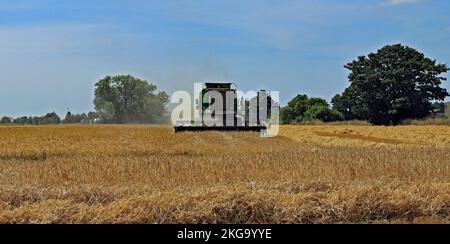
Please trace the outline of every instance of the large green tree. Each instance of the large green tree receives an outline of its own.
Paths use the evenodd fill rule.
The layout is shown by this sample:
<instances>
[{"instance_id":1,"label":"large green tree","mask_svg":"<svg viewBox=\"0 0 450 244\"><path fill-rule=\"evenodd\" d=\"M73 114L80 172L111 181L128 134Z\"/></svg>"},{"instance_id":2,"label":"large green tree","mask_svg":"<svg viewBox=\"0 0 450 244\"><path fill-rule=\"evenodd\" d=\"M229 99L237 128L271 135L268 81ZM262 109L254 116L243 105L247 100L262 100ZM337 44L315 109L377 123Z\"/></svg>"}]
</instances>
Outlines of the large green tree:
<instances>
[{"instance_id":1,"label":"large green tree","mask_svg":"<svg viewBox=\"0 0 450 244\"><path fill-rule=\"evenodd\" d=\"M447 79L441 75L449 70L447 66L429 58L412 48L398 44L385 46L376 53L372 53L366 56L362 56L345 66L350 72L349 76L350 86L344 93L333 98L333 107L343 113L347 119L366 119L373 124L382 125L395 125L408 118L415 119L426 117L430 112L433 100L443 100L450 94L440 85Z\"/></svg>"},{"instance_id":2,"label":"large green tree","mask_svg":"<svg viewBox=\"0 0 450 244\"><path fill-rule=\"evenodd\" d=\"M157 87L144 80L141 80L130 75L122 75L120 76L108 76L96 83L94 104L99 117L103 122L112 123L156 123L160 122L166 112L166 105L168 102L168 95L163 91L156 93Z\"/></svg>"}]
</instances>

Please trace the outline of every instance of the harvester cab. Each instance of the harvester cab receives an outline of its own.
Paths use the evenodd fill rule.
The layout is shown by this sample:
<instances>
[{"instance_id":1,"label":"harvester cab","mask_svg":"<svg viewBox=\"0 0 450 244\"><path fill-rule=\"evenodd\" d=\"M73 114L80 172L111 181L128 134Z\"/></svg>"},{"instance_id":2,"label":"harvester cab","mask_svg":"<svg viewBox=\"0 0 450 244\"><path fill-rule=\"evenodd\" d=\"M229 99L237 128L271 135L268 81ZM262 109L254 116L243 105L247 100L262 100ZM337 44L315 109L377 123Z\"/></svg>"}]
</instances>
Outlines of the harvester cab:
<instances>
[{"instance_id":1,"label":"harvester cab","mask_svg":"<svg viewBox=\"0 0 450 244\"><path fill-rule=\"evenodd\" d=\"M266 123L268 115L268 108L271 104L266 102L261 103L262 98L268 98L267 91L261 91L253 98L249 100L242 98L238 99L236 89L232 87L234 83L206 83L195 102L194 117L194 121L181 121L174 126L174 132L199 131L247 131L262 132L267 129Z\"/></svg>"}]
</instances>

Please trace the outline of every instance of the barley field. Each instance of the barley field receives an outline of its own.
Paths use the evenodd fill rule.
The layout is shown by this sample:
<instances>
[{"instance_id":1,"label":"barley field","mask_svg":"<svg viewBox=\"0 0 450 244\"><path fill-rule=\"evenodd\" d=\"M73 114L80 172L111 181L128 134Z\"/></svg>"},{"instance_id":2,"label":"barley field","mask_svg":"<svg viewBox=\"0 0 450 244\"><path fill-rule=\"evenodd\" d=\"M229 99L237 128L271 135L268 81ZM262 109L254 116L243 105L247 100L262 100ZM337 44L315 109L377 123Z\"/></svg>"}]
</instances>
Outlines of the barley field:
<instances>
[{"instance_id":1,"label":"barley field","mask_svg":"<svg viewBox=\"0 0 450 244\"><path fill-rule=\"evenodd\" d=\"M171 128L151 126L74 126L0 127L0 223L450 223L450 126L416 126L382 127L346 125L283 126L277 138L261 138L255 133L227 133L217 132L172 134Z\"/></svg>"}]
</instances>

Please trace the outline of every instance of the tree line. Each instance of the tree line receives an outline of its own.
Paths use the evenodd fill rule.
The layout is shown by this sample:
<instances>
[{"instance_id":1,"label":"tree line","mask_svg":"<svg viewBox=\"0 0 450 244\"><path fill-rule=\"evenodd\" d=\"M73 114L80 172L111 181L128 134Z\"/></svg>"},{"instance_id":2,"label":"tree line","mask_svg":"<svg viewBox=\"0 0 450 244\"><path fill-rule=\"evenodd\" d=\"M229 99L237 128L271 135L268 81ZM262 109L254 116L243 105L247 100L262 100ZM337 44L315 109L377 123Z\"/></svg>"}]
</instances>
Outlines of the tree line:
<instances>
[{"instance_id":1,"label":"tree line","mask_svg":"<svg viewBox=\"0 0 450 244\"><path fill-rule=\"evenodd\" d=\"M350 120L363 120L375 125L397 125L407 119L424 119L437 108L442 109L442 103L449 94L447 90L441 86L443 81L448 80L443 76L449 69L446 64L440 64L414 49L400 44L384 46L375 53L360 57L344 66L350 72L348 77L350 85L344 92L333 97L331 106L319 98L309 98L305 95L300 95L294 98L281 111L281 120L285 123L299 122L313 120L331 121Z\"/></svg>"},{"instance_id":2,"label":"tree line","mask_svg":"<svg viewBox=\"0 0 450 244\"><path fill-rule=\"evenodd\" d=\"M157 92L157 87L149 82L134 77L130 75L121 75L117 76L107 76L95 84L95 95L94 104L96 112L74 114L69 111L63 120L54 112L41 116L32 117L28 116L13 118L6 116L0 119L0 124L38 125L55 124L65 123L66 124L73 124L82 123L86 124L97 123L158 123L165 122L166 118L166 106L169 100L168 95L163 91Z\"/></svg>"},{"instance_id":3,"label":"tree line","mask_svg":"<svg viewBox=\"0 0 450 244\"><path fill-rule=\"evenodd\" d=\"M45 114L47 115L41 116L36 116L32 117L30 116L26 116L15 118L13 118L5 116L0 119L0 123L3 124L12 124L27 125L25 124L32 125L40 125L53 124L57 124L61 123L61 120L59 116L54 112L50 113Z\"/></svg>"},{"instance_id":4,"label":"tree line","mask_svg":"<svg viewBox=\"0 0 450 244\"><path fill-rule=\"evenodd\" d=\"M66 115L64 119L61 119L58 114L54 112L41 116L25 116L14 118L5 116L0 119L0 124L6 124L29 125L39 125L64 124L74 124L78 123L83 124L87 124L96 123L97 116L95 112L89 112L88 114L84 113L78 114L73 114L69 111Z\"/></svg>"},{"instance_id":5,"label":"tree line","mask_svg":"<svg viewBox=\"0 0 450 244\"><path fill-rule=\"evenodd\" d=\"M332 98L330 105L326 100L305 95L297 95L285 107L281 108L280 115L282 123L287 124L318 120L326 122L349 120L364 120L376 125L396 125L407 119L422 119L426 117L437 108L442 109L443 104L438 102L443 100L450 95L447 90L441 87L442 82L447 80L443 76L449 69L446 64L441 64L412 48L399 44L385 46L376 52L360 57L344 66L349 72L348 78L349 87ZM73 114L69 111L63 120L55 113L49 113L43 116L11 118L7 117L0 118L0 123L27 124L39 125L48 124L72 123L161 123L167 120L166 106L169 101L168 95L163 91L158 91L156 86L148 82L129 75L107 76L95 84L95 97L94 101L95 111L84 114Z\"/></svg>"}]
</instances>

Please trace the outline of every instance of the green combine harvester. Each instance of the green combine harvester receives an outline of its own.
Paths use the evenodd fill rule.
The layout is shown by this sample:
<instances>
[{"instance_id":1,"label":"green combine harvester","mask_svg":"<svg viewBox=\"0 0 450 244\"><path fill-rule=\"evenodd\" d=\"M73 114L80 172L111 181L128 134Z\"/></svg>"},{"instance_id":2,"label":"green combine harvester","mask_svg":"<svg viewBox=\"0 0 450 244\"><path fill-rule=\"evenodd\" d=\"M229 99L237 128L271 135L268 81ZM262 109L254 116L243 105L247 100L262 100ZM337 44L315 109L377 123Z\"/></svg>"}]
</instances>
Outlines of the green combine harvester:
<instances>
[{"instance_id":1,"label":"green combine harvester","mask_svg":"<svg viewBox=\"0 0 450 244\"><path fill-rule=\"evenodd\" d=\"M200 94L200 98L195 100L195 105L200 119L195 121L181 122L174 126L174 133L183 132L212 131L248 131L259 132L267 130L267 126L264 121L260 120L259 100L259 96L263 94L267 96L266 91L260 91L252 103L242 98L239 105L236 93L236 89L232 88L233 83L206 83ZM215 111L210 111L211 106L215 104L215 99L209 96L210 93L219 94L222 99L223 106L220 109L216 108ZM257 117L251 123L249 117L249 116L251 109ZM210 118L214 118L215 123L211 124L204 120L205 115ZM238 113L239 108L246 113Z\"/></svg>"}]
</instances>

